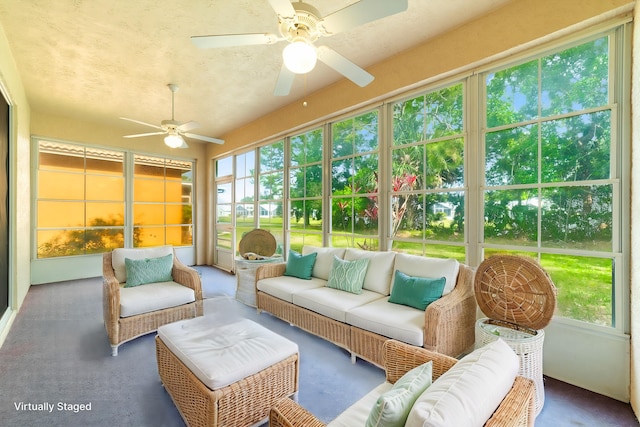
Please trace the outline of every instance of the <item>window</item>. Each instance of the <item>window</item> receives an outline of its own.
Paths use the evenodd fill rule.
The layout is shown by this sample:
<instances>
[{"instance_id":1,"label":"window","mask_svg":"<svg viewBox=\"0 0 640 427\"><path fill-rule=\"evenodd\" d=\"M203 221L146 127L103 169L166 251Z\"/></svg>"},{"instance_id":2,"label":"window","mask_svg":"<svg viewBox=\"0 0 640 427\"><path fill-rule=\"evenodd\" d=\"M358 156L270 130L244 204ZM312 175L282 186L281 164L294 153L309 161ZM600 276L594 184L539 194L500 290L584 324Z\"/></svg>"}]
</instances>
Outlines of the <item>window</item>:
<instances>
[{"instance_id":1,"label":"window","mask_svg":"<svg viewBox=\"0 0 640 427\"><path fill-rule=\"evenodd\" d=\"M100 253L127 246L139 247L169 244L176 246L193 245L192 205L193 185L193 162L133 154L133 169L127 171L127 152L38 139L36 217L37 228L35 238L38 258L47 258ZM132 204L127 202L126 190L129 181L133 188ZM126 218L133 218L131 225Z\"/></svg>"},{"instance_id":2,"label":"window","mask_svg":"<svg viewBox=\"0 0 640 427\"><path fill-rule=\"evenodd\" d=\"M134 155L133 202L133 247L143 247L165 245L181 246L192 245L193 241L192 208L192 162L139 155Z\"/></svg>"},{"instance_id":3,"label":"window","mask_svg":"<svg viewBox=\"0 0 640 427\"><path fill-rule=\"evenodd\" d=\"M233 185L232 179L233 175L233 165L234 157L230 156L216 161L216 178L215 182L216 216L215 220L216 224L215 234L216 232L215 244L216 250L222 250L231 251L233 247L233 219L232 215L233 209L233 193L232 189Z\"/></svg>"},{"instance_id":4,"label":"window","mask_svg":"<svg viewBox=\"0 0 640 427\"><path fill-rule=\"evenodd\" d=\"M304 245L323 246L323 170L322 166L323 154L323 130L319 128L290 138L289 193L289 244L291 249L300 251Z\"/></svg>"},{"instance_id":5,"label":"window","mask_svg":"<svg viewBox=\"0 0 640 427\"><path fill-rule=\"evenodd\" d=\"M284 197L284 169L285 165L284 154L284 141L283 140L264 146L259 149L259 185L258 216L259 228L270 231L275 237L277 244L276 254L282 254L284 243L283 205Z\"/></svg>"},{"instance_id":6,"label":"window","mask_svg":"<svg viewBox=\"0 0 640 427\"><path fill-rule=\"evenodd\" d=\"M393 104L393 143L392 147L390 188L391 194L390 225L390 239L394 250L429 256L455 258L462 262L466 262L464 217L465 213L464 162L463 84L458 84Z\"/></svg>"},{"instance_id":7,"label":"window","mask_svg":"<svg viewBox=\"0 0 640 427\"><path fill-rule=\"evenodd\" d=\"M241 240L243 235L255 228L256 224L255 199L255 152L254 150L235 156L236 165L235 174L235 206L234 210L235 214L236 234L237 243Z\"/></svg>"},{"instance_id":8,"label":"window","mask_svg":"<svg viewBox=\"0 0 640 427\"><path fill-rule=\"evenodd\" d=\"M45 258L89 254L105 252L124 245L125 191L124 164L124 152L90 148L77 145L41 140L37 144L38 149L36 223L36 236L37 258Z\"/></svg>"},{"instance_id":9,"label":"window","mask_svg":"<svg viewBox=\"0 0 640 427\"><path fill-rule=\"evenodd\" d=\"M620 152L619 142L613 138L617 116L615 91L610 90L617 84L610 73L615 67L611 59L614 37L605 36L519 64L487 73L483 77L486 96L485 132L484 137L485 188L483 192L484 208L484 256L506 252L535 257L548 272L558 288L558 303L556 315L605 326L615 326L614 305L616 270L622 260L619 240L614 238L614 230L619 230L621 218L614 212L621 212L620 161L613 153Z\"/></svg>"},{"instance_id":10,"label":"window","mask_svg":"<svg viewBox=\"0 0 640 427\"><path fill-rule=\"evenodd\" d=\"M369 250L379 250L378 213L378 181L379 173L378 110L331 124L332 146L331 171L332 175L331 202L331 242L333 247L357 247Z\"/></svg>"},{"instance_id":11,"label":"window","mask_svg":"<svg viewBox=\"0 0 640 427\"><path fill-rule=\"evenodd\" d=\"M287 232L284 246L299 251L303 245L384 249L426 256L454 258L473 266L495 253L520 254L538 259L558 288L557 317L625 331L628 286L625 226L628 222L629 166L627 70L624 62L629 46L625 46L625 27L621 27L509 63L473 72L446 83L436 82L419 92L393 98L362 114L341 117L305 133L295 134L259 149L259 221L279 233L280 219L273 215L281 204L288 207L289 216L283 218ZM235 180L249 190L235 197L253 194L254 173L247 168L255 160L240 156ZM280 183L281 176L288 177L288 182ZM261 209L273 203L276 208Z\"/></svg>"}]
</instances>

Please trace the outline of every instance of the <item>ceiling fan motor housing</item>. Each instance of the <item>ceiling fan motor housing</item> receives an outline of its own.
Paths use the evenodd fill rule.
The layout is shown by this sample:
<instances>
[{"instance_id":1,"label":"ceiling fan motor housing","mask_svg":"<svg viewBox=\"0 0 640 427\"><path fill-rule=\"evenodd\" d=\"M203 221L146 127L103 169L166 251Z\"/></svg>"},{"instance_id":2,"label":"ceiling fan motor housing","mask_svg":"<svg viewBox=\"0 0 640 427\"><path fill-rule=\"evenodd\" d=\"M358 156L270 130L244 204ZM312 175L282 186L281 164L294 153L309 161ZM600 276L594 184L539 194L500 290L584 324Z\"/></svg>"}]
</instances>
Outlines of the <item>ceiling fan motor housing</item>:
<instances>
[{"instance_id":1,"label":"ceiling fan motor housing","mask_svg":"<svg viewBox=\"0 0 640 427\"><path fill-rule=\"evenodd\" d=\"M285 17L279 16L280 33L287 41L292 42L302 39L309 43L313 42L323 35L327 35L323 27L319 24L321 20L319 12L313 7L303 2L298 2L294 4L296 14L292 17Z\"/></svg>"}]
</instances>

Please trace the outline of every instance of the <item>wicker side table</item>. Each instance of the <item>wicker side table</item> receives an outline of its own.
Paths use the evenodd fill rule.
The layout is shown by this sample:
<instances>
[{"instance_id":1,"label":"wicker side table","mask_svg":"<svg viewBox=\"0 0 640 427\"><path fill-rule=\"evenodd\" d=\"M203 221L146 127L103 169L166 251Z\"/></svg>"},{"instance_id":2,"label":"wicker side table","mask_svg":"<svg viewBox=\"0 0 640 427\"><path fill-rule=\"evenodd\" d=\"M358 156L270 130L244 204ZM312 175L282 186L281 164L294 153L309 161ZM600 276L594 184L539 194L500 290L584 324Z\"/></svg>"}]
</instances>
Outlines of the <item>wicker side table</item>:
<instances>
[{"instance_id":1,"label":"wicker side table","mask_svg":"<svg viewBox=\"0 0 640 427\"><path fill-rule=\"evenodd\" d=\"M283 258L279 256L258 260L247 260L241 257L236 257L235 263L236 267L236 276L237 280L236 299L241 302L252 307L256 307L256 293L255 289L256 277L256 270L262 265L266 263L272 263L283 262Z\"/></svg>"},{"instance_id":2,"label":"wicker side table","mask_svg":"<svg viewBox=\"0 0 640 427\"><path fill-rule=\"evenodd\" d=\"M543 356L544 328L550 322L556 307L556 288L549 276L534 259L521 256L507 255L496 255L484 260L478 267L474 280L474 289L479 308L488 317L477 320L475 330L476 348L500 338L508 344L520 358L520 367L519 374L534 381L536 392L535 407L537 416L544 406Z\"/></svg>"}]
</instances>

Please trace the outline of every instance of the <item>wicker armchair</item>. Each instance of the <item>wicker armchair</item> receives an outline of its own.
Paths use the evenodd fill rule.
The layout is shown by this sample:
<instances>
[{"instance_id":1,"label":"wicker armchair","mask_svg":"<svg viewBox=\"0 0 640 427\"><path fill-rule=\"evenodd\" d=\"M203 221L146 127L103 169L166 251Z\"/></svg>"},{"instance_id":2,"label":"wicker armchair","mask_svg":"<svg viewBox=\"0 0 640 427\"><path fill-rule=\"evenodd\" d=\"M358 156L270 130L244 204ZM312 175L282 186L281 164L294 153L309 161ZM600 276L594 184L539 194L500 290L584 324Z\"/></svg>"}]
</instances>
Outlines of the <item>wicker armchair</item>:
<instances>
[{"instance_id":1,"label":"wicker armchair","mask_svg":"<svg viewBox=\"0 0 640 427\"><path fill-rule=\"evenodd\" d=\"M119 345L138 337L155 331L159 326L176 321L203 315L201 279L197 271L183 264L174 254L173 259L172 275L173 281L188 288L193 289L195 298L193 302L143 313L126 317L121 317L121 288L122 284L118 279L113 266L113 253L103 253L103 310L104 322L112 350L112 355L117 356Z\"/></svg>"},{"instance_id":2,"label":"wicker armchair","mask_svg":"<svg viewBox=\"0 0 640 427\"><path fill-rule=\"evenodd\" d=\"M432 375L434 381L450 368L457 363L457 359L394 340L387 340L383 347L384 368L386 373L386 380L393 384L407 372L413 368L429 361L433 361ZM516 426L533 427L535 418L534 401L535 387L531 380L518 376L515 380L511 389L502 401L500 405L484 425L491 427L511 427ZM269 427L325 427L323 423L312 414L291 399L282 399L273 406L270 412Z\"/></svg>"}]
</instances>

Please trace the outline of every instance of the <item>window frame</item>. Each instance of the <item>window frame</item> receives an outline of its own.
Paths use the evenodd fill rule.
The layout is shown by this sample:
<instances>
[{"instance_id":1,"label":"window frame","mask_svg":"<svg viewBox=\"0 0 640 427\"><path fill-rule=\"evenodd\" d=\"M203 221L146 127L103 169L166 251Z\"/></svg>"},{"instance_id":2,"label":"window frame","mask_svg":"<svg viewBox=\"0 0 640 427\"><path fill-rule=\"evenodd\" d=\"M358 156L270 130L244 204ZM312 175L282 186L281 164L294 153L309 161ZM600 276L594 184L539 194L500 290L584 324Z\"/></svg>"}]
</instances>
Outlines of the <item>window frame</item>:
<instances>
[{"instance_id":1,"label":"window frame","mask_svg":"<svg viewBox=\"0 0 640 427\"><path fill-rule=\"evenodd\" d=\"M124 188L123 205L124 214L123 225L116 228L123 228L124 242L123 248L134 248L133 199L134 161L134 155L163 159L164 163L174 161L191 164L191 171L193 178L191 184L191 198L190 203L192 212L191 217L191 226L192 241L190 245L175 246L181 248L194 248L197 234L196 218L197 202L195 196L197 190L196 173L196 163L195 159L124 149L117 147L97 145L40 136L32 136L31 140L33 156L32 161L32 180L33 184L31 218L34 225L31 239L32 257L34 261L62 259L77 257L85 257L112 250L109 248L103 251L71 255L48 257L38 257L38 232L40 228L38 224L38 202L40 198L38 174L40 170L39 156L40 150L40 141L74 146L84 151L89 150L107 151L122 154ZM167 228L166 220L162 226ZM86 171L81 175L86 176ZM86 226L81 229L91 228ZM164 202L163 206L168 205Z\"/></svg>"}]
</instances>

